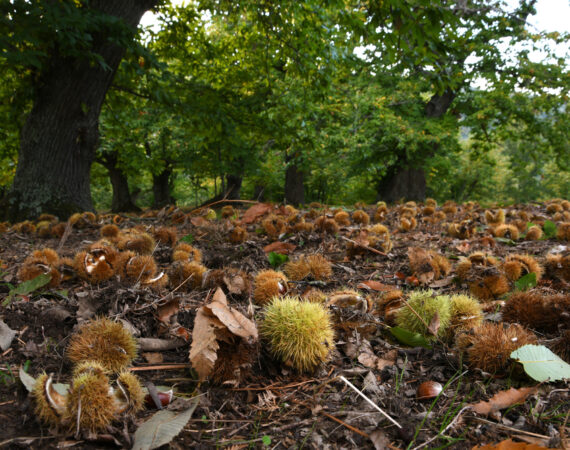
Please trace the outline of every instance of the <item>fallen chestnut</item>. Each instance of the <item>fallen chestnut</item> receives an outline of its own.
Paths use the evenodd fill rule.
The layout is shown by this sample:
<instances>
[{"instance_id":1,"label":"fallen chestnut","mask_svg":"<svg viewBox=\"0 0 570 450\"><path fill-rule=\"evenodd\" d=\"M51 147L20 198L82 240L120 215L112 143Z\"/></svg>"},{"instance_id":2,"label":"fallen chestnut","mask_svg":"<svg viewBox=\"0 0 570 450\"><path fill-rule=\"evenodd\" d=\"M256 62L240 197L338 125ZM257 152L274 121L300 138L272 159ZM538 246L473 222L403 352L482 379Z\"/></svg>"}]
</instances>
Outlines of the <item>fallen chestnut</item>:
<instances>
[{"instance_id":1,"label":"fallen chestnut","mask_svg":"<svg viewBox=\"0 0 570 450\"><path fill-rule=\"evenodd\" d=\"M417 400L429 399L437 397L441 392L443 388L441 384L437 382L433 381L427 381L420 384L417 389Z\"/></svg>"}]
</instances>

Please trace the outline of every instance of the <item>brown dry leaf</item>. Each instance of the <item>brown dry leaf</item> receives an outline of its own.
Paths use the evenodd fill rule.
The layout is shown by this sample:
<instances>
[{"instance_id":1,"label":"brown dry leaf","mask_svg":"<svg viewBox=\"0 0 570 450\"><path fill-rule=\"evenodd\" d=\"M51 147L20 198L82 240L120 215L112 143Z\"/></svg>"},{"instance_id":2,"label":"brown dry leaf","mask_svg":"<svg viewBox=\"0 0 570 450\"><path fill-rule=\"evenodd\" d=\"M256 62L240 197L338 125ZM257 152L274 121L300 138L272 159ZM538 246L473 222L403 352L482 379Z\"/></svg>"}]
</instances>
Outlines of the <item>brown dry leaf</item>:
<instances>
[{"instance_id":1,"label":"brown dry leaf","mask_svg":"<svg viewBox=\"0 0 570 450\"><path fill-rule=\"evenodd\" d=\"M271 204L263 203L259 203L250 207L244 214L240 222L244 224L249 224L254 222L260 217L272 210L273 206Z\"/></svg>"},{"instance_id":2,"label":"brown dry leaf","mask_svg":"<svg viewBox=\"0 0 570 450\"><path fill-rule=\"evenodd\" d=\"M549 448L534 444L529 444L522 442L515 442L509 439L496 444L489 444L482 446L476 446L471 450L537 450L547 448Z\"/></svg>"},{"instance_id":3,"label":"brown dry leaf","mask_svg":"<svg viewBox=\"0 0 570 450\"><path fill-rule=\"evenodd\" d=\"M247 282L241 274L236 274L228 273L223 276L223 280L230 294L242 295L247 294L248 284Z\"/></svg>"},{"instance_id":4,"label":"brown dry leaf","mask_svg":"<svg viewBox=\"0 0 570 450\"><path fill-rule=\"evenodd\" d=\"M274 252L287 255L291 253L295 250L297 246L295 244L282 242L276 241L268 245L263 248L265 253Z\"/></svg>"},{"instance_id":5,"label":"brown dry leaf","mask_svg":"<svg viewBox=\"0 0 570 450\"><path fill-rule=\"evenodd\" d=\"M199 216L195 216L190 219L191 224L197 227L200 227L209 225L209 224L208 220L204 219L205 218Z\"/></svg>"},{"instance_id":6,"label":"brown dry leaf","mask_svg":"<svg viewBox=\"0 0 570 450\"><path fill-rule=\"evenodd\" d=\"M187 343L190 339L190 333L185 327L178 325L173 329L171 334L175 336L184 339Z\"/></svg>"},{"instance_id":7,"label":"brown dry leaf","mask_svg":"<svg viewBox=\"0 0 570 450\"><path fill-rule=\"evenodd\" d=\"M163 323L169 323L170 319L174 314L178 313L180 305L179 299L173 299L157 307L157 316L159 321Z\"/></svg>"},{"instance_id":8,"label":"brown dry leaf","mask_svg":"<svg viewBox=\"0 0 570 450\"><path fill-rule=\"evenodd\" d=\"M465 242L460 244L455 247L458 251L464 254L466 254L468 253L470 249L470 244L467 242Z\"/></svg>"},{"instance_id":9,"label":"brown dry leaf","mask_svg":"<svg viewBox=\"0 0 570 450\"><path fill-rule=\"evenodd\" d=\"M439 288L446 287L452 284L453 282L454 277L448 277L433 282L429 284L430 289L431 288Z\"/></svg>"},{"instance_id":10,"label":"brown dry leaf","mask_svg":"<svg viewBox=\"0 0 570 450\"><path fill-rule=\"evenodd\" d=\"M245 339L250 343L257 341L258 337L258 332L255 323L244 316L238 311L228 307L226 297L221 288L218 288L213 297L213 301L205 307L225 325L230 332L235 335Z\"/></svg>"},{"instance_id":11,"label":"brown dry leaf","mask_svg":"<svg viewBox=\"0 0 570 450\"><path fill-rule=\"evenodd\" d=\"M437 311L436 310L428 326L428 330L432 335L437 336L440 325L440 321L439 312Z\"/></svg>"},{"instance_id":12,"label":"brown dry leaf","mask_svg":"<svg viewBox=\"0 0 570 450\"><path fill-rule=\"evenodd\" d=\"M398 350L397 349L393 349L386 353L383 358L378 358L376 362L376 367L378 370L382 370L383 368L391 366L395 364L397 359Z\"/></svg>"},{"instance_id":13,"label":"brown dry leaf","mask_svg":"<svg viewBox=\"0 0 570 450\"><path fill-rule=\"evenodd\" d=\"M164 360L162 353L156 352L144 352L146 353L142 353L143 358L148 362L146 363L154 364L158 364L163 362Z\"/></svg>"},{"instance_id":14,"label":"brown dry leaf","mask_svg":"<svg viewBox=\"0 0 570 450\"><path fill-rule=\"evenodd\" d=\"M430 284L435 278L435 272L433 271L429 271L417 274L417 278L420 282L421 283L425 285Z\"/></svg>"},{"instance_id":15,"label":"brown dry leaf","mask_svg":"<svg viewBox=\"0 0 570 450\"><path fill-rule=\"evenodd\" d=\"M378 357L372 353L367 351L365 351L358 355L358 361L363 365L368 368L375 368L377 363Z\"/></svg>"},{"instance_id":16,"label":"brown dry leaf","mask_svg":"<svg viewBox=\"0 0 570 450\"><path fill-rule=\"evenodd\" d=\"M374 280L367 280L360 282L357 286L357 288L362 289L374 290L375 291L382 292L394 290L394 286L387 285Z\"/></svg>"},{"instance_id":17,"label":"brown dry leaf","mask_svg":"<svg viewBox=\"0 0 570 450\"><path fill-rule=\"evenodd\" d=\"M374 446L375 450L383 450L392 448L389 439L383 430L378 429L370 433L369 437L372 442Z\"/></svg>"},{"instance_id":18,"label":"brown dry leaf","mask_svg":"<svg viewBox=\"0 0 570 450\"><path fill-rule=\"evenodd\" d=\"M538 387L524 387L519 389L512 388L508 390L499 392L492 397L489 401L485 402L483 401L473 405L472 406L473 411L479 414L486 415L525 401L528 396L537 392Z\"/></svg>"},{"instance_id":19,"label":"brown dry leaf","mask_svg":"<svg viewBox=\"0 0 570 450\"><path fill-rule=\"evenodd\" d=\"M206 379L213 369L217 358L217 353L219 346L216 336L216 329L224 328L224 325L216 318L212 316L206 306L198 308L192 333L192 342L190 352L190 360L194 369L196 370L201 380Z\"/></svg>"}]
</instances>

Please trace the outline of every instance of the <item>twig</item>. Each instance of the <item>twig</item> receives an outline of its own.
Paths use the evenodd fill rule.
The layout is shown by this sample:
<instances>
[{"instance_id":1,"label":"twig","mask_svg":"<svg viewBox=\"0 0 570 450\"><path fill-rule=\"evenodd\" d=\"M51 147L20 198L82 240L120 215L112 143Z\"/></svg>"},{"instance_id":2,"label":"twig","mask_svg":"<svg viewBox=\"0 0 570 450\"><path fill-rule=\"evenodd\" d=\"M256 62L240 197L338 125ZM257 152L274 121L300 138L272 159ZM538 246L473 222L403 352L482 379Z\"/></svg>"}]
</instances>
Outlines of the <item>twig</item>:
<instances>
[{"instance_id":1,"label":"twig","mask_svg":"<svg viewBox=\"0 0 570 450\"><path fill-rule=\"evenodd\" d=\"M350 430L366 438L369 438L369 435L362 431L356 428L337 418L323 411L321 411L321 415L322 414L334 421L344 426Z\"/></svg>"},{"instance_id":2,"label":"twig","mask_svg":"<svg viewBox=\"0 0 570 450\"><path fill-rule=\"evenodd\" d=\"M448 425L435 436L426 441L420 445L412 449L413 450L417 450L429 444L435 440L440 436L442 435L456 423L461 415L464 411L471 408L471 404L462 408Z\"/></svg>"},{"instance_id":3,"label":"twig","mask_svg":"<svg viewBox=\"0 0 570 450\"><path fill-rule=\"evenodd\" d=\"M58 254L60 253L63 248L64 245L70 234L73 227L70 221L68 220L66 224L66 227L56 250Z\"/></svg>"},{"instance_id":4,"label":"twig","mask_svg":"<svg viewBox=\"0 0 570 450\"><path fill-rule=\"evenodd\" d=\"M340 238L349 242L353 243L353 244L368 250L372 252L383 256L387 256L387 254L385 253L368 246L360 243L356 241L350 239L343 236L340 236Z\"/></svg>"},{"instance_id":5,"label":"twig","mask_svg":"<svg viewBox=\"0 0 570 450\"><path fill-rule=\"evenodd\" d=\"M343 376L339 376L340 379L344 382L356 392L363 398L372 406L387 418L393 423L400 428L402 428L402 426L392 418L373 402L359 390L350 382Z\"/></svg>"},{"instance_id":6,"label":"twig","mask_svg":"<svg viewBox=\"0 0 570 450\"><path fill-rule=\"evenodd\" d=\"M499 428L514 432L519 433L538 438L548 441L551 438L548 436L542 435L510 427L475 416L468 416L465 418L471 419L491 425L493 425Z\"/></svg>"},{"instance_id":7,"label":"twig","mask_svg":"<svg viewBox=\"0 0 570 450\"><path fill-rule=\"evenodd\" d=\"M142 366L132 367L127 370L132 372L139 371L162 370L175 370L189 368L193 366L189 363L175 363L171 364L156 365L148 366Z\"/></svg>"}]
</instances>

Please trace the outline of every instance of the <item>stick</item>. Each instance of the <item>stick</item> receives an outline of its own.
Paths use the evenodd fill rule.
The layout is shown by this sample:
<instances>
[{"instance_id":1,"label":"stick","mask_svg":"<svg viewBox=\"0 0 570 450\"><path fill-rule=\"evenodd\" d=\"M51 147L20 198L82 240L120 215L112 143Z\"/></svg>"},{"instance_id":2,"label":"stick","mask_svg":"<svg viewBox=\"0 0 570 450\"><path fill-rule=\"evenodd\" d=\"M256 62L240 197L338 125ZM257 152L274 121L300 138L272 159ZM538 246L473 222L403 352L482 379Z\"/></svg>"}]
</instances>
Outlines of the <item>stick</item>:
<instances>
[{"instance_id":1,"label":"stick","mask_svg":"<svg viewBox=\"0 0 570 450\"><path fill-rule=\"evenodd\" d=\"M338 377L343 381L363 398L372 406L387 418L393 423L400 428L402 428L402 426L392 418L373 402L367 397L351 383L343 376Z\"/></svg>"},{"instance_id":2,"label":"stick","mask_svg":"<svg viewBox=\"0 0 570 450\"><path fill-rule=\"evenodd\" d=\"M340 236L341 238L358 246L368 250L372 252L383 256L387 256L387 254L373 248L357 242L357 241L352 240L343 236Z\"/></svg>"}]
</instances>

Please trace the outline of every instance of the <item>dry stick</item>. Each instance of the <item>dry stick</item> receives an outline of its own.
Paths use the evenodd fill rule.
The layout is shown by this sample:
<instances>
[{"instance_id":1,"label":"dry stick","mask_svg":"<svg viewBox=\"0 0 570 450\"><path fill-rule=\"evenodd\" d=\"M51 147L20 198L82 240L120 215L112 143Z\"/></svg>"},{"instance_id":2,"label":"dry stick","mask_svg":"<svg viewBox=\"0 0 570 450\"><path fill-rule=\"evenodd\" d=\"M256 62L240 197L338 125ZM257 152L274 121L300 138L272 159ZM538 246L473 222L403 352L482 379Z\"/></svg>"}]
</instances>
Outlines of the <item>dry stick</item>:
<instances>
[{"instance_id":1,"label":"dry stick","mask_svg":"<svg viewBox=\"0 0 570 450\"><path fill-rule=\"evenodd\" d=\"M472 419L478 421L491 425L493 425L499 428L518 433L542 439L547 441L551 438L548 436L538 434L510 427L494 422L479 417L473 416L467 416L466 418Z\"/></svg>"},{"instance_id":2,"label":"dry stick","mask_svg":"<svg viewBox=\"0 0 570 450\"><path fill-rule=\"evenodd\" d=\"M564 450L568 450L568 448L566 444L566 425L568 422L570 415L570 411L568 411L565 418L564 423L561 425L560 430L561 443Z\"/></svg>"},{"instance_id":3,"label":"dry stick","mask_svg":"<svg viewBox=\"0 0 570 450\"><path fill-rule=\"evenodd\" d=\"M132 372L139 371L162 370L177 370L186 368L190 368L193 366L189 363L180 363L176 364L166 364L162 365L142 366L132 367L127 370Z\"/></svg>"},{"instance_id":4,"label":"dry stick","mask_svg":"<svg viewBox=\"0 0 570 450\"><path fill-rule=\"evenodd\" d=\"M339 378L343 381L363 398L372 406L387 418L393 423L400 428L402 428L402 426L392 418L373 402L358 389L350 382L343 376L339 376Z\"/></svg>"},{"instance_id":5,"label":"dry stick","mask_svg":"<svg viewBox=\"0 0 570 450\"><path fill-rule=\"evenodd\" d=\"M435 440L440 436L442 435L456 423L461 415L464 411L471 408L471 404L467 406L463 407L457 414L453 420L442 430L435 436L426 441L420 445L412 449L413 450L418 450L423 447L429 444Z\"/></svg>"},{"instance_id":6,"label":"dry stick","mask_svg":"<svg viewBox=\"0 0 570 450\"><path fill-rule=\"evenodd\" d=\"M387 254L368 246L360 243L356 241L350 239L343 236L340 236L341 238L358 246L368 250L372 252L383 256L387 256Z\"/></svg>"},{"instance_id":7,"label":"dry stick","mask_svg":"<svg viewBox=\"0 0 570 450\"><path fill-rule=\"evenodd\" d=\"M334 421L344 426L350 430L366 438L369 438L369 435L362 431L333 416L323 411L321 411L321 415L322 414Z\"/></svg>"},{"instance_id":8,"label":"dry stick","mask_svg":"<svg viewBox=\"0 0 570 450\"><path fill-rule=\"evenodd\" d=\"M70 234L72 229L72 225L70 221L67 221L66 227L56 250L58 254L60 253L67 239Z\"/></svg>"}]
</instances>

